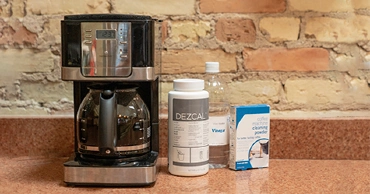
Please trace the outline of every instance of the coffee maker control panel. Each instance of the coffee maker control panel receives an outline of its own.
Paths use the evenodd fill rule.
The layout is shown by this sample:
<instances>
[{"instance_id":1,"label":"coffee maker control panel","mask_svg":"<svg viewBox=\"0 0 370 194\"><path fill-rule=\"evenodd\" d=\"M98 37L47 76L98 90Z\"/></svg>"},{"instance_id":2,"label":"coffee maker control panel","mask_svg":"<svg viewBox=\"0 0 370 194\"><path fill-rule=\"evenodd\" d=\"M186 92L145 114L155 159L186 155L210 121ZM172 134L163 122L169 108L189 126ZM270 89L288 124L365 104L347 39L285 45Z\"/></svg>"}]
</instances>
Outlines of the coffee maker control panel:
<instances>
[{"instance_id":1,"label":"coffee maker control panel","mask_svg":"<svg viewBox=\"0 0 370 194\"><path fill-rule=\"evenodd\" d=\"M61 79L67 81L141 81L156 80L160 72L161 52L160 36L158 36L160 21L153 19L149 16L114 14L84 14L80 15L66 15L61 22L62 48L61 57L62 66Z\"/></svg>"},{"instance_id":2,"label":"coffee maker control panel","mask_svg":"<svg viewBox=\"0 0 370 194\"><path fill-rule=\"evenodd\" d=\"M132 70L131 65L131 23L127 22L81 22L81 49L82 53L81 60L81 71L82 75L87 77L92 76L116 76L125 77L130 76Z\"/></svg>"}]
</instances>

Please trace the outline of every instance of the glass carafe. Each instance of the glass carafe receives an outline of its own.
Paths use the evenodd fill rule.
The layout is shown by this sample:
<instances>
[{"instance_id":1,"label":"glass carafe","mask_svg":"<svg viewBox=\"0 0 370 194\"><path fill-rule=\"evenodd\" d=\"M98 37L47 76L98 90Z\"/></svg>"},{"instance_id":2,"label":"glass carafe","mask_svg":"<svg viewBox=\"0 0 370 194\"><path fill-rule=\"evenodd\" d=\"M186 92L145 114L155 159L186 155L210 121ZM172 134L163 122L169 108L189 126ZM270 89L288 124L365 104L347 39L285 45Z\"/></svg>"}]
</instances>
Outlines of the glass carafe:
<instances>
[{"instance_id":1,"label":"glass carafe","mask_svg":"<svg viewBox=\"0 0 370 194\"><path fill-rule=\"evenodd\" d=\"M90 91L86 96L81 104L77 114L77 128L78 150L82 157L93 159L105 159L109 158L118 159L136 159L145 155L150 152L150 137L151 133L150 120L150 114L146 105L138 93L135 87L104 85L96 85L89 87Z\"/></svg>"}]
</instances>

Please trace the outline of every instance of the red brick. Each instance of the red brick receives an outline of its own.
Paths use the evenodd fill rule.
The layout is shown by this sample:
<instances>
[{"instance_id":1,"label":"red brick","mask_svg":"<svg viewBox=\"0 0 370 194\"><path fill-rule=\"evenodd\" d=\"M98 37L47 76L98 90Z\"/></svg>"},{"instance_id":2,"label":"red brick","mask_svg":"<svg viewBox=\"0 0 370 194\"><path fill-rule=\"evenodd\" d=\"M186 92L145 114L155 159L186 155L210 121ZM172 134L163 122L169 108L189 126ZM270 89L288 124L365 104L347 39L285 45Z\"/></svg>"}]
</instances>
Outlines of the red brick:
<instances>
[{"instance_id":1,"label":"red brick","mask_svg":"<svg viewBox=\"0 0 370 194\"><path fill-rule=\"evenodd\" d=\"M0 34L3 36L0 36L0 44L12 45L16 44L20 45L27 44L32 44L32 45L36 44L37 34L31 32L24 27L19 21L15 21L13 25L14 26L11 26L7 24L2 20L0 20Z\"/></svg>"},{"instance_id":2,"label":"red brick","mask_svg":"<svg viewBox=\"0 0 370 194\"><path fill-rule=\"evenodd\" d=\"M286 0L200 0L200 11L203 13L259 13L275 13L284 12L286 8Z\"/></svg>"},{"instance_id":3,"label":"red brick","mask_svg":"<svg viewBox=\"0 0 370 194\"><path fill-rule=\"evenodd\" d=\"M37 34L33 33L29 31L23 26L18 30L17 30L13 36L14 41L15 43L20 45L25 44L29 44L34 45L36 44Z\"/></svg>"},{"instance_id":4,"label":"red brick","mask_svg":"<svg viewBox=\"0 0 370 194\"><path fill-rule=\"evenodd\" d=\"M162 52L162 74L169 74L192 73L201 73L205 71L205 62L210 61L218 61L220 64L220 72L236 72L237 68L236 61L236 54L227 53L220 49L214 50L203 50L193 49L191 50L168 50Z\"/></svg>"},{"instance_id":5,"label":"red brick","mask_svg":"<svg viewBox=\"0 0 370 194\"><path fill-rule=\"evenodd\" d=\"M164 42L168 37L168 21L163 21L161 27L161 32L162 38L161 36L162 45Z\"/></svg>"},{"instance_id":6,"label":"red brick","mask_svg":"<svg viewBox=\"0 0 370 194\"><path fill-rule=\"evenodd\" d=\"M256 38L256 29L254 24L252 20L248 19L240 19L242 18L230 19L222 18L217 21L216 26L216 38L222 41L234 41L238 42L251 43L255 42Z\"/></svg>"},{"instance_id":7,"label":"red brick","mask_svg":"<svg viewBox=\"0 0 370 194\"><path fill-rule=\"evenodd\" d=\"M244 63L244 67L248 70L269 71L322 71L329 70L329 53L326 49L318 48L300 48L296 49L276 48L271 49L269 48L264 48L256 50L245 49L243 52Z\"/></svg>"}]
</instances>

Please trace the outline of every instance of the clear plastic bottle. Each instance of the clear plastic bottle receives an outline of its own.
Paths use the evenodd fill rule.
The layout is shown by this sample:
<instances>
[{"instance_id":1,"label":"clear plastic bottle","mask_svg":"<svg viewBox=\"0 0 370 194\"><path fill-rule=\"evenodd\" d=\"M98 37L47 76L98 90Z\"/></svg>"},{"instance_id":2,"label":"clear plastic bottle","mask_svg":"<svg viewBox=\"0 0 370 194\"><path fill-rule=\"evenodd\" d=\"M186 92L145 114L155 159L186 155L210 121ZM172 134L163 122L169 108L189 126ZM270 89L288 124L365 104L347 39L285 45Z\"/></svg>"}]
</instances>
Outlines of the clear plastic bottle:
<instances>
[{"instance_id":1,"label":"clear plastic bottle","mask_svg":"<svg viewBox=\"0 0 370 194\"><path fill-rule=\"evenodd\" d=\"M230 105L227 98L226 84L218 77L219 69L219 62L206 62L206 69L205 90L209 92L209 157L209 168L222 168L227 167L228 163L229 155L229 111Z\"/></svg>"}]
</instances>

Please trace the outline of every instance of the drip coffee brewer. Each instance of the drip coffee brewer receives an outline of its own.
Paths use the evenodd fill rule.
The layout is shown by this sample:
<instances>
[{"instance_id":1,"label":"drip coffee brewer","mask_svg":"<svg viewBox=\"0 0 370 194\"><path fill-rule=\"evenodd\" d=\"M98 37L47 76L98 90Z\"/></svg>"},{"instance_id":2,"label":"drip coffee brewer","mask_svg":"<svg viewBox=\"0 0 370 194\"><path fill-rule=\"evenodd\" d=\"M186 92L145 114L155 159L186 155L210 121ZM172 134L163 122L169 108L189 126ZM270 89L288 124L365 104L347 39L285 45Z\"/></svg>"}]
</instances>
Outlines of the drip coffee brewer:
<instances>
[{"instance_id":1,"label":"drip coffee brewer","mask_svg":"<svg viewBox=\"0 0 370 194\"><path fill-rule=\"evenodd\" d=\"M61 23L62 31L62 80L73 81L74 95L75 146L73 155L64 165L64 181L69 185L133 186L151 185L155 183L158 170L157 163L159 148L159 81L160 59L160 41L154 41L160 36L156 36L155 32L159 32L155 26L158 22L149 16L112 14L66 15Z\"/></svg>"}]
</instances>

